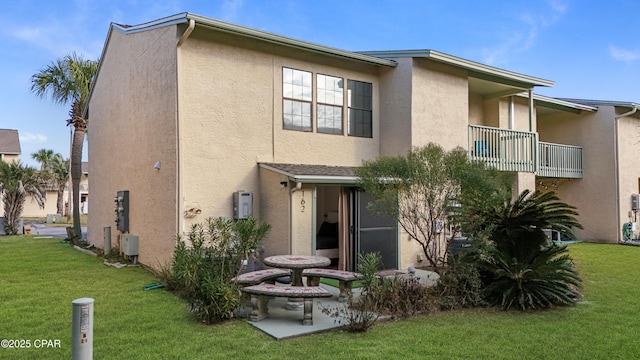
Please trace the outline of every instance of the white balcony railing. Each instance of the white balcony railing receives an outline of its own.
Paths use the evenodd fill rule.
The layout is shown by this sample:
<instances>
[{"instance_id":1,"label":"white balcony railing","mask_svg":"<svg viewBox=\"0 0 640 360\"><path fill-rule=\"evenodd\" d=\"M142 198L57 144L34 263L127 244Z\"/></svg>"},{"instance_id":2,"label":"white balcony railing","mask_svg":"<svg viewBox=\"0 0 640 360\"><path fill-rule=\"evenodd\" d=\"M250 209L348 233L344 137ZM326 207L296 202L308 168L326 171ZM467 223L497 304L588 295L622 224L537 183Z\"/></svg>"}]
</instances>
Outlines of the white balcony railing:
<instances>
[{"instance_id":1,"label":"white balcony railing","mask_svg":"<svg viewBox=\"0 0 640 360\"><path fill-rule=\"evenodd\" d=\"M493 167L500 171L521 172L535 172L537 169L537 133L511 130L483 126L469 125L469 137L468 151L470 159L484 162L489 166Z\"/></svg>"},{"instance_id":2,"label":"white balcony railing","mask_svg":"<svg viewBox=\"0 0 640 360\"><path fill-rule=\"evenodd\" d=\"M576 146L539 142L538 151L539 156L538 163L538 170L537 175L543 177L572 178L583 178L583 151L582 147Z\"/></svg>"}]
</instances>

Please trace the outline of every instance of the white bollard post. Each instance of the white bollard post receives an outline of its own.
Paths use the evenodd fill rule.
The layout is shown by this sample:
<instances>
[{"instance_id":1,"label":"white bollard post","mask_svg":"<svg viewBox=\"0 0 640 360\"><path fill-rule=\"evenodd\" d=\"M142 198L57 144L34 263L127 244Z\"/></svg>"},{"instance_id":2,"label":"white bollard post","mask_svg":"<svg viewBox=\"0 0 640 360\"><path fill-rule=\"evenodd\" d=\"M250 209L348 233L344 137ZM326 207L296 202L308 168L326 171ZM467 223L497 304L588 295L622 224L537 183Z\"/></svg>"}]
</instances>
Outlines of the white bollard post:
<instances>
[{"instance_id":1,"label":"white bollard post","mask_svg":"<svg viewBox=\"0 0 640 360\"><path fill-rule=\"evenodd\" d=\"M72 317L72 345L71 350L72 360L89 360L93 359L93 313L94 299L90 298L81 298L73 301L72 304L73 308Z\"/></svg>"}]
</instances>

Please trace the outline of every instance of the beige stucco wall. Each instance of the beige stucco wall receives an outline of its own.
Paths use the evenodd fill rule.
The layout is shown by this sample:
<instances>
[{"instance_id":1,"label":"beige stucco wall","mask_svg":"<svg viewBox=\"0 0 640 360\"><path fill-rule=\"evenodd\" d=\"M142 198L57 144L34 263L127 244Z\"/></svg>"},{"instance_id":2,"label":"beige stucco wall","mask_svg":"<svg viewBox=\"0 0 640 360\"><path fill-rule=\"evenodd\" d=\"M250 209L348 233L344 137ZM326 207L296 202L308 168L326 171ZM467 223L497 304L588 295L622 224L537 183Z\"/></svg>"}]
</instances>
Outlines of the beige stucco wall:
<instances>
[{"instance_id":1,"label":"beige stucco wall","mask_svg":"<svg viewBox=\"0 0 640 360\"><path fill-rule=\"evenodd\" d=\"M114 219L114 197L119 190L130 190L130 233L139 236L140 263L155 267L170 259L178 230L176 226L177 203L176 194L176 176L177 172L176 153L176 27L165 27L159 29L126 35L113 31L100 67L90 104L88 138L89 171L91 175L91 214L88 218L88 241L98 247L103 247L103 230L105 226L112 226L112 242L115 247L118 233ZM161 170L154 169L154 165L159 160L161 164Z\"/></svg>"},{"instance_id":2,"label":"beige stucco wall","mask_svg":"<svg viewBox=\"0 0 640 360\"><path fill-rule=\"evenodd\" d=\"M619 205L620 219L617 227L622 230L622 224L626 222L636 222L636 230L633 238L637 238L640 233L640 215L636 213L635 216L631 210L631 194L636 194L640 193L640 121L637 114L633 116L622 117L618 121L618 132L619 176ZM619 109L617 113L621 114L629 110L627 109Z\"/></svg>"},{"instance_id":3,"label":"beige stucco wall","mask_svg":"<svg viewBox=\"0 0 640 360\"><path fill-rule=\"evenodd\" d=\"M271 228L269 235L262 243L264 250L264 255L268 256L280 254L287 254L291 251L289 242L290 234L289 217L290 219L290 200L289 193L293 184L289 184L286 176L279 174L267 169L261 168L259 171L259 190L258 194L261 200L258 210L261 215L261 220L270 224ZM287 187L282 186L280 182L287 182Z\"/></svg>"},{"instance_id":4,"label":"beige stucco wall","mask_svg":"<svg viewBox=\"0 0 640 360\"><path fill-rule=\"evenodd\" d=\"M392 69L382 69L380 77L380 131L381 135L380 140L380 156L394 156L405 155L412 147L411 138L412 100L413 60L410 58L400 58L395 60L398 64L396 68Z\"/></svg>"},{"instance_id":5,"label":"beige stucco wall","mask_svg":"<svg viewBox=\"0 0 640 360\"><path fill-rule=\"evenodd\" d=\"M560 113L538 117L538 129L541 141L579 146L583 146L583 179L552 179L538 178L537 183L540 190L552 190L556 191L561 200L576 207L580 215L579 219L585 230L575 230L577 238L584 241L615 242L618 231L616 201L613 124L615 115L612 107L601 106L597 112L585 112L581 115L575 115L567 113Z\"/></svg>"},{"instance_id":6,"label":"beige stucco wall","mask_svg":"<svg viewBox=\"0 0 640 360\"><path fill-rule=\"evenodd\" d=\"M280 179L273 179L257 166L258 162L268 162L359 166L364 159L375 159L379 152L379 118L377 69L367 65L355 66L349 62L316 55L312 57L291 50L223 34L216 34L197 28L180 50L180 98L184 105L180 107L180 165L182 197L189 204L197 204L203 210L199 216L185 221L186 227L207 217L232 217L232 193L238 190L254 192L254 215L259 219L269 219L279 230L271 232L265 241L268 246L267 253L287 250L296 253L310 253L312 245L312 211L312 188L303 188L308 206L303 214L291 212L293 227L285 233L280 223L288 220L282 207L280 192L287 193L279 188ZM373 121L373 138L363 138L286 130L282 128L282 67L288 67L312 72L315 86L315 76L319 73L373 83L374 92ZM292 194L292 203L299 203L303 190ZM288 231L292 231L292 245L283 246L288 241ZM268 186L276 186L279 192L271 193ZM272 205L277 216L270 215ZM313 123L316 118L314 98Z\"/></svg>"},{"instance_id":7,"label":"beige stucco wall","mask_svg":"<svg viewBox=\"0 0 640 360\"><path fill-rule=\"evenodd\" d=\"M40 208L35 200L31 197L27 197L25 202L22 217L44 217L48 214L57 214L57 191L46 191L46 197L45 204L44 208Z\"/></svg>"},{"instance_id":8,"label":"beige stucco wall","mask_svg":"<svg viewBox=\"0 0 640 360\"><path fill-rule=\"evenodd\" d=\"M468 140L469 96L467 74L464 70L422 59L415 59L413 64L412 91L411 97L412 105L411 119L412 129L412 145L417 146L422 146L431 142L440 144L446 151L458 146L467 147Z\"/></svg>"}]
</instances>

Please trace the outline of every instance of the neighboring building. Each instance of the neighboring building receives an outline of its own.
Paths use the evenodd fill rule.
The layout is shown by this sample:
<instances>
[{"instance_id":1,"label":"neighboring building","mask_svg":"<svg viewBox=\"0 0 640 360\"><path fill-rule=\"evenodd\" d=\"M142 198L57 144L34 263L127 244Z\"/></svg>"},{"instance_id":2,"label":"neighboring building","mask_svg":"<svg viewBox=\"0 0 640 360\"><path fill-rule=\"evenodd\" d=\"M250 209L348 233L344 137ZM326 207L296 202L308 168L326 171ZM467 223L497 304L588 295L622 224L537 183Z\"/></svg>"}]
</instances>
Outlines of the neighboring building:
<instances>
[{"instance_id":1,"label":"neighboring building","mask_svg":"<svg viewBox=\"0 0 640 360\"><path fill-rule=\"evenodd\" d=\"M111 24L89 102L89 152L94 204L88 223L88 242L102 247L104 227L111 226L118 235L127 233L139 235L139 261L154 268L170 260L177 236L208 217L246 215L244 202L255 217L273 226L263 243L266 254L324 254L336 259L339 268L354 269L357 252L381 251L386 268L418 267L421 248L398 229L396 222L374 217L366 210L368 195L357 189L353 168L380 156L404 154L413 147L435 142L448 149L460 146L468 150L469 156L515 174L514 192L530 189L557 178L557 183L582 183L588 175L600 176L588 166L600 164L588 152L588 138L577 139L553 129L567 121L601 116L597 106L533 95L535 86L552 86L554 82L473 62L431 50L391 51L357 53L335 49L185 13L134 26ZM128 228L116 232L114 197L123 190L129 191ZM594 239L616 242L615 232ZM588 227L580 234L590 237ZM625 116L624 123L636 120ZM592 221L582 216L583 224Z\"/></svg>"},{"instance_id":2,"label":"neighboring building","mask_svg":"<svg viewBox=\"0 0 640 360\"><path fill-rule=\"evenodd\" d=\"M19 139L19 135L17 130L7 129L0 129L0 161L8 162L13 161L19 161L20 159L21 149Z\"/></svg>"}]
</instances>

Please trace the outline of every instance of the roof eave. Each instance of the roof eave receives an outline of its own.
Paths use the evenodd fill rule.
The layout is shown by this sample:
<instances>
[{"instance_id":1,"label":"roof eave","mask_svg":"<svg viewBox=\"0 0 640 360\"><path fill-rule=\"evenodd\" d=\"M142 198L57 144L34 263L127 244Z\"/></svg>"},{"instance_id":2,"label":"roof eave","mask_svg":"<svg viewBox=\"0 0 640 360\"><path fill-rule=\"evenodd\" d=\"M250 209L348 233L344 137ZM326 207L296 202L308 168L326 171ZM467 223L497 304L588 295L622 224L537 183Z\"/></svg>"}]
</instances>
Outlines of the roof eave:
<instances>
[{"instance_id":1,"label":"roof eave","mask_svg":"<svg viewBox=\"0 0 640 360\"><path fill-rule=\"evenodd\" d=\"M118 24L111 25L117 30L126 34L149 30L161 27L185 23L191 20L195 20L196 24L217 30L261 40L276 44L303 50L341 58L363 62L378 66L396 67L397 63L391 60L365 55L355 52L348 51L325 46L303 41L255 29L221 21L186 12L138 25L126 27Z\"/></svg>"},{"instance_id":2,"label":"roof eave","mask_svg":"<svg viewBox=\"0 0 640 360\"><path fill-rule=\"evenodd\" d=\"M495 78L504 79L510 82L520 83L529 88L536 86L545 86L550 87L554 85L553 81L539 78L483 64L444 53L438 51L427 49L422 50L379 51L360 52L360 53L383 58L399 58L403 57L426 58L466 69L470 72L470 76L478 76L487 80L487 76Z\"/></svg>"}]
</instances>

